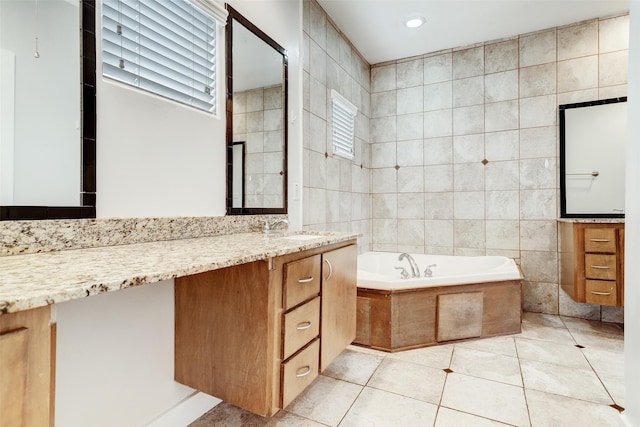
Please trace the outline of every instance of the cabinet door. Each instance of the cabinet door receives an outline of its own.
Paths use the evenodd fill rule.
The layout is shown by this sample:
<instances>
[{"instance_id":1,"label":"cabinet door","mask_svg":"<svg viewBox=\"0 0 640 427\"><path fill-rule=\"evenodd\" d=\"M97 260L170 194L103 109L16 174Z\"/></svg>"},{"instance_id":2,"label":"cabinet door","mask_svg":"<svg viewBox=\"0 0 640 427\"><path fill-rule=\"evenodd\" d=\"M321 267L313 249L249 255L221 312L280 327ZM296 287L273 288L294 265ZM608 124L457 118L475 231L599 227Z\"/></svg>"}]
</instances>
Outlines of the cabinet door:
<instances>
[{"instance_id":1,"label":"cabinet door","mask_svg":"<svg viewBox=\"0 0 640 427\"><path fill-rule=\"evenodd\" d=\"M321 342L320 371L324 371L329 364L355 339L356 327L356 296L357 252L356 245L352 245L324 253L322 259Z\"/></svg>"}]
</instances>

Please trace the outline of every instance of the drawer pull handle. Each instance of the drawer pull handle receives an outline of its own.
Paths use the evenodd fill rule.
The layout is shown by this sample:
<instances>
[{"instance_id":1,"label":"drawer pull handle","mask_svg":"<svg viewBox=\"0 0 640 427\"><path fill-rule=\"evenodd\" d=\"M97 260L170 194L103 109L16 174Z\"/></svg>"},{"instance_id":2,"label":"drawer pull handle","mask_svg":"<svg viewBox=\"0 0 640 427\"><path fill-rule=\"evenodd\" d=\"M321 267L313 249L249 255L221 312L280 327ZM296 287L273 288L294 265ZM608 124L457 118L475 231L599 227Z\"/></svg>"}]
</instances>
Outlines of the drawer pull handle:
<instances>
[{"instance_id":1,"label":"drawer pull handle","mask_svg":"<svg viewBox=\"0 0 640 427\"><path fill-rule=\"evenodd\" d=\"M611 292L600 292L592 291L591 294L596 295L607 296L611 295Z\"/></svg>"},{"instance_id":2,"label":"drawer pull handle","mask_svg":"<svg viewBox=\"0 0 640 427\"><path fill-rule=\"evenodd\" d=\"M591 268L598 269L610 269L610 267L609 266L605 266L591 265Z\"/></svg>"},{"instance_id":3,"label":"drawer pull handle","mask_svg":"<svg viewBox=\"0 0 640 427\"><path fill-rule=\"evenodd\" d=\"M324 260L327 264L329 269L329 273L325 280L327 281L330 280L331 276L332 276L333 270L332 266L329 260L325 258Z\"/></svg>"},{"instance_id":4,"label":"drawer pull handle","mask_svg":"<svg viewBox=\"0 0 640 427\"><path fill-rule=\"evenodd\" d=\"M315 277L311 276L305 279L300 279L299 278L298 283L308 283L313 281Z\"/></svg>"},{"instance_id":5,"label":"drawer pull handle","mask_svg":"<svg viewBox=\"0 0 640 427\"><path fill-rule=\"evenodd\" d=\"M301 378L306 376L310 374L312 370L311 367L312 366L307 365L307 366L300 368L296 374L296 378ZM300 372L303 368L305 370L301 372Z\"/></svg>"},{"instance_id":6,"label":"drawer pull handle","mask_svg":"<svg viewBox=\"0 0 640 427\"><path fill-rule=\"evenodd\" d=\"M603 239L591 238L590 241L593 242L600 242L604 243L606 242L610 242L610 240L608 239Z\"/></svg>"},{"instance_id":7,"label":"drawer pull handle","mask_svg":"<svg viewBox=\"0 0 640 427\"><path fill-rule=\"evenodd\" d=\"M309 329L312 325L312 322L310 321L305 321L307 322L302 322L299 324L298 324L296 329L300 331Z\"/></svg>"}]
</instances>

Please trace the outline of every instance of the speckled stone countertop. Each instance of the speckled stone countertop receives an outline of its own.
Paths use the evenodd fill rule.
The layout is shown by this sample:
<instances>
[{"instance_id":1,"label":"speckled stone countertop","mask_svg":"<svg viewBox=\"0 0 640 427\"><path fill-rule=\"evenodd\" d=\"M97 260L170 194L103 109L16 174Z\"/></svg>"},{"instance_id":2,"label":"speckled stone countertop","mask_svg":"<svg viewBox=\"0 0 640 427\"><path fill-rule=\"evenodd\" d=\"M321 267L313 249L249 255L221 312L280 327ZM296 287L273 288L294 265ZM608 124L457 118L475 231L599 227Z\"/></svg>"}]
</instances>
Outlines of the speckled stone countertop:
<instances>
[{"instance_id":1,"label":"speckled stone countertop","mask_svg":"<svg viewBox=\"0 0 640 427\"><path fill-rule=\"evenodd\" d=\"M557 221L559 222L582 223L592 223L596 224L600 223L605 224L611 224L624 223L626 218L558 218Z\"/></svg>"},{"instance_id":2,"label":"speckled stone countertop","mask_svg":"<svg viewBox=\"0 0 640 427\"><path fill-rule=\"evenodd\" d=\"M302 251L358 238L358 234L329 232L323 233L308 232L267 235L257 232L153 242L0 257L0 314L15 312L151 283ZM286 237L293 234L305 234L318 236L307 240L296 240Z\"/></svg>"}]
</instances>

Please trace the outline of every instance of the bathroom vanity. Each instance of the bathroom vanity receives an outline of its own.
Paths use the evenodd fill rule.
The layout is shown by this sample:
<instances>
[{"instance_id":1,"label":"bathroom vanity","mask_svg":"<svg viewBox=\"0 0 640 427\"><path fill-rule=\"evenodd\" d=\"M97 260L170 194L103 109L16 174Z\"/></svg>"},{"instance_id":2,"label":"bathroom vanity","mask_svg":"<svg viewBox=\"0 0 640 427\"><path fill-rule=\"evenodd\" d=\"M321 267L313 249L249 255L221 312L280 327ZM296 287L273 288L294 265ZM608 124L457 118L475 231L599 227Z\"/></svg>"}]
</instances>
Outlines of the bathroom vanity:
<instances>
[{"instance_id":1,"label":"bathroom vanity","mask_svg":"<svg viewBox=\"0 0 640 427\"><path fill-rule=\"evenodd\" d=\"M0 257L0 268L3 272L0 299L0 417L8 425L48 426L53 424L55 403L56 328L51 309L54 304L175 278L176 338L175 342L176 380L258 413L272 415L291 401L355 337L356 261L356 235L343 233L278 234L271 237L254 232L205 237Z\"/></svg>"},{"instance_id":2,"label":"bathroom vanity","mask_svg":"<svg viewBox=\"0 0 640 427\"><path fill-rule=\"evenodd\" d=\"M561 251L560 255L561 269L561 285L565 292L577 302L613 306L624 306L624 223L614 220L609 221L595 220L579 220L561 220L559 224Z\"/></svg>"}]
</instances>

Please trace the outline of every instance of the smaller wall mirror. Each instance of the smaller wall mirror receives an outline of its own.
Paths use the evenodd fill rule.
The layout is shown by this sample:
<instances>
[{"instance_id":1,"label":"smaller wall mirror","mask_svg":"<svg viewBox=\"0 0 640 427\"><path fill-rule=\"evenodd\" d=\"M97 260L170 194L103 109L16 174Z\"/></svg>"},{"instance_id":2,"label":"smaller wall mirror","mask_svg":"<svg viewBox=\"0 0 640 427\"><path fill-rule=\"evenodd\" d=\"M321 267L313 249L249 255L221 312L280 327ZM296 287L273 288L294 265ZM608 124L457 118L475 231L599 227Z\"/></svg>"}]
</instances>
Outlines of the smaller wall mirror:
<instances>
[{"instance_id":1,"label":"smaller wall mirror","mask_svg":"<svg viewBox=\"0 0 640 427\"><path fill-rule=\"evenodd\" d=\"M559 105L560 123L560 158L561 218L624 218L625 200L625 147L627 136L627 98L623 97L582 103Z\"/></svg>"},{"instance_id":2,"label":"smaller wall mirror","mask_svg":"<svg viewBox=\"0 0 640 427\"><path fill-rule=\"evenodd\" d=\"M226 27L227 117L227 214L237 214L287 213L287 55L286 50L227 4L229 21Z\"/></svg>"}]
</instances>

